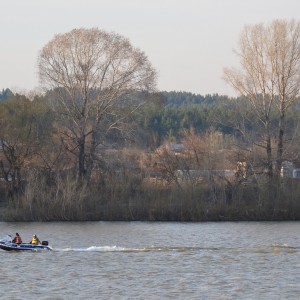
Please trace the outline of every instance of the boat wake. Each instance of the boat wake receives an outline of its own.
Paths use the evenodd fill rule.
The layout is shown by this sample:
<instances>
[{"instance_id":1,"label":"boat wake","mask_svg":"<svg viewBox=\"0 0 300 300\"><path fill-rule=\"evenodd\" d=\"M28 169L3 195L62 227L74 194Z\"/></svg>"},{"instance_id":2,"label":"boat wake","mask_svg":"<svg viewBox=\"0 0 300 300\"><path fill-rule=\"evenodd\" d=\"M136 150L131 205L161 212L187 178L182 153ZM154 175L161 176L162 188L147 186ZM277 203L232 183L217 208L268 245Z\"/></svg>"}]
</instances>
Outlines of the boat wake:
<instances>
[{"instance_id":1,"label":"boat wake","mask_svg":"<svg viewBox=\"0 0 300 300\"><path fill-rule=\"evenodd\" d=\"M262 248L245 248L241 247L229 248L204 247L194 246L161 246L137 247L106 246L96 246L82 247L74 248L76 247L61 248L57 248L53 247L52 251L67 252L110 252L131 253L154 252L172 252L185 253L208 252L215 251L243 253L247 252L264 253L272 253L286 251L299 251L300 247L296 247L290 246L286 244L272 244Z\"/></svg>"},{"instance_id":2,"label":"boat wake","mask_svg":"<svg viewBox=\"0 0 300 300\"><path fill-rule=\"evenodd\" d=\"M149 247L133 248L128 247L112 246L89 246L91 247L83 248L53 248L53 251L68 252L190 252L202 250L210 251L214 251L221 250L218 248L214 248L192 247L182 247L178 246L174 247L167 247L153 246Z\"/></svg>"},{"instance_id":3,"label":"boat wake","mask_svg":"<svg viewBox=\"0 0 300 300\"><path fill-rule=\"evenodd\" d=\"M300 246L292 246L286 243L282 244L279 244L275 243L271 245L271 247L279 249L294 250L299 250L300 248Z\"/></svg>"}]
</instances>

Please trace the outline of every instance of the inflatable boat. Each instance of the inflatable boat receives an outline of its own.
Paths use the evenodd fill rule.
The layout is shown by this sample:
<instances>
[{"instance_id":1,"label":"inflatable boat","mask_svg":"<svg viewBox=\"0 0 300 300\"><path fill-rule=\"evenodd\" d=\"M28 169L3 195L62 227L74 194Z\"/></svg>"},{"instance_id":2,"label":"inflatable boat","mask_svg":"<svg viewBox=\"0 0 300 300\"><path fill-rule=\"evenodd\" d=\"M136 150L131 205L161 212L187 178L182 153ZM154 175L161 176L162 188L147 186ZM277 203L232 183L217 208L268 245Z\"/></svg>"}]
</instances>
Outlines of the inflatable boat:
<instances>
[{"instance_id":1,"label":"inflatable boat","mask_svg":"<svg viewBox=\"0 0 300 300\"><path fill-rule=\"evenodd\" d=\"M47 250L51 250L53 249L49 246L48 241L42 241L42 244L37 244L23 243L19 244L13 243L7 239L3 239L1 240L0 241L0 249L7 251L34 251Z\"/></svg>"}]
</instances>

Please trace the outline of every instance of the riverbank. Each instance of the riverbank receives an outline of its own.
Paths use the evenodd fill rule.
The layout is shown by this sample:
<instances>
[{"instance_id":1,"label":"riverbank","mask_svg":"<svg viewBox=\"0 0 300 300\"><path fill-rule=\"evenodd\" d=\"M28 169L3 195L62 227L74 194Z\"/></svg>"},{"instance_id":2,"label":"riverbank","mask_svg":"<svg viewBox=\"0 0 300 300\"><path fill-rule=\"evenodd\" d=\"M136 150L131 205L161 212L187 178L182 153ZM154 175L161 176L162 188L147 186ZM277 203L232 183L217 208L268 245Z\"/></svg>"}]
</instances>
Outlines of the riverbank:
<instances>
[{"instance_id":1,"label":"riverbank","mask_svg":"<svg viewBox=\"0 0 300 300\"><path fill-rule=\"evenodd\" d=\"M282 192L275 197L271 197L271 191L259 191L250 187L244 187L227 192L223 190L215 191L214 196L207 189L193 189L183 190L171 188L152 188L151 189L137 190L129 194L114 191L114 195L106 191L101 194L89 193L81 198L72 197L67 199L46 197L32 200L21 198L16 201L10 201L0 207L0 221L155 221L190 222L227 221L291 221L300 220L300 208L299 197L290 191L286 194Z\"/></svg>"},{"instance_id":2,"label":"riverbank","mask_svg":"<svg viewBox=\"0 0 300 300\"><path fill-rule=\"evenodd\" d=\"M60 185L60 189L46 185L35 190L29 189L24 193L13 199L2 204L0 208L0 221L167 221L190 222L225 221L277 221L300 220L300 203L299 199L300 189L298 182L291 182L279 185L275 182L262 185L249 186L240 184L230 185L200 186L189 186L183 187L146 185L140 182L116 182L112 185L92 185L83 187Z\"/></svg>"}]
</instances>

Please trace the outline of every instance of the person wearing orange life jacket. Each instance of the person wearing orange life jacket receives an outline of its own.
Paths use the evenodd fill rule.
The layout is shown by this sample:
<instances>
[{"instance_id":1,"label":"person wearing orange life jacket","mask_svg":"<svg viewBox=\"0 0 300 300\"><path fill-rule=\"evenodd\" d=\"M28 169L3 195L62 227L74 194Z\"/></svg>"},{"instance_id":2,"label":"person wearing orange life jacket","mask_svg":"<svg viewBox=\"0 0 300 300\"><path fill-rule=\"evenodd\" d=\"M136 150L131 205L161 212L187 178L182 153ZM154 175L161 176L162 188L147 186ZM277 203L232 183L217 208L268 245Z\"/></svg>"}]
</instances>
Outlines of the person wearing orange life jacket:
<instances>
[{"instance_id":1,"label":"person wearing orange life jacket","mask_svg":"<svg viewBox=\"0 0 300 300\"><path fill-rule=\"evenodd\" d=\"M20 244L22 243L22 240L19 234L17 232L16 235L12 241L13 243Z\"/></svg>"},{"instance_id":2,"label":"person wearing orange life jacket","mask_svg":"<svg viewBox=\"0 0 300 300\"><path fill-rule=\"evenodd\" d=\"M40 240L39 239L36 235L33 235L32 240L31 239L30 244L41 244Z\"/></svg>"}]
</instances>

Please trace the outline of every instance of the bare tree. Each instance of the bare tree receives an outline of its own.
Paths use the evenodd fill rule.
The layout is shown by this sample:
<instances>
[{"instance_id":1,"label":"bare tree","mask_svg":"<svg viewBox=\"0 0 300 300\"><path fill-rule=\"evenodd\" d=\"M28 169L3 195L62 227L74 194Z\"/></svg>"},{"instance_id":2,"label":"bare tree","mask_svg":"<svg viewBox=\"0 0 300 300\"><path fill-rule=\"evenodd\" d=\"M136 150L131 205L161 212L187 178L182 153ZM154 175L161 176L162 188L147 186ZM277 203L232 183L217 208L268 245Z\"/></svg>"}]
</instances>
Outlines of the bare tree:
<instances>
[{"instance_id":1,"label":"bare tree","mask_svg":"<svg viewBox=\"0 0 300 300\"><path fill-rule=\"evenodd\" d=\"M115 33L109 33L96 28L88 29L73 29L68 33L56 35L41 51L38 60L40 80L45 87L56 90L58 94L54 107L59 113L63 122L62 137L67 149L77 156L78 164L78 173L80 178L89 181L95 159L97 146L102 142L104 134L113 129L122 130L127 117L133 113L141 103L127 96L138 91L154 90L156 83L156 72L143 52L133 47L127 39Z\"/></svg>"},{"instance_id":2,"label":"bare tree","mask_svg":"<svg viewBox=\"0 0 300 300\"><path fill-rule=\"evenodd\" d=\"M224 79L236 89L241 95L245 96L254 111L264 133L263 142L259 145L266 150L268 170L270 175L272 174L272 162L275 157L276 164L276 172L279 174L283 158L286 111L291 107L298 97L300 88L300 23L293 20L289 22L282 20L276 20L268 25L259 24L245 27L241 34L239 44L239 49L236 53L240 59L241 69L229 68L224 68ZM278 116L277 123L277 133L272 133L271 122L271 116L273 112ZM275 136L276 146L276 154L274 155L272 151L272 136Z\"/></svg>"}]
</instances>

